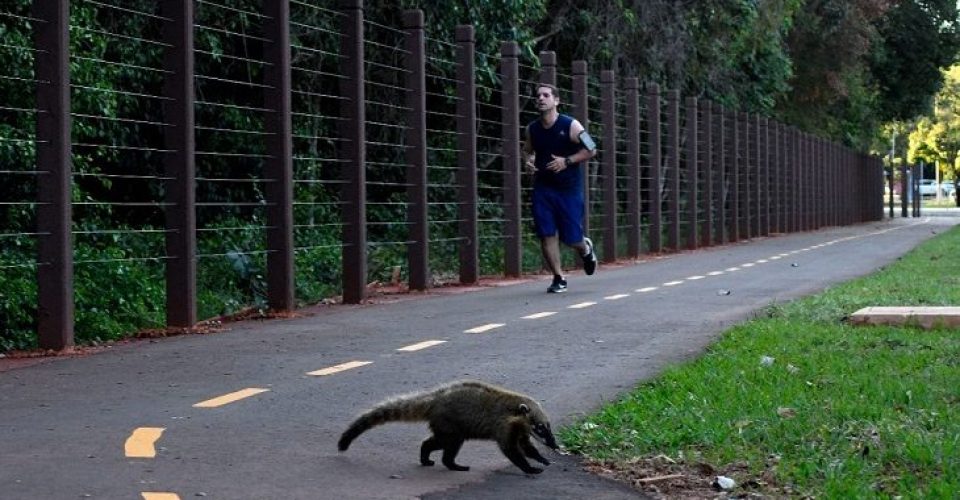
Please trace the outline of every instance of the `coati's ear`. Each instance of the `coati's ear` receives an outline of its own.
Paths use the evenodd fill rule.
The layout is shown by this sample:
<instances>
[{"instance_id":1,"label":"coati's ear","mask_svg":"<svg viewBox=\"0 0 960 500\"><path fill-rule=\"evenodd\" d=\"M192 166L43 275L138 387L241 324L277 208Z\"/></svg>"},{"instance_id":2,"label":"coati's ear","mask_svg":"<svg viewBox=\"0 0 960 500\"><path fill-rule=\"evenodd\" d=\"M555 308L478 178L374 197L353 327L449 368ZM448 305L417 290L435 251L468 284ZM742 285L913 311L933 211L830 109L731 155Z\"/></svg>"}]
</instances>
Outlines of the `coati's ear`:
<instances>
[{"instance_id":1,"label":"coati's ear","mask_svg":"<svg viewBox=\"0 0 960 500\"><path fill-rule=\"evenodd\" d=\"M530 408L524 403L521 403L518 408L520 414L527 414L530 412Z\"/></svg>"}]
</instances>

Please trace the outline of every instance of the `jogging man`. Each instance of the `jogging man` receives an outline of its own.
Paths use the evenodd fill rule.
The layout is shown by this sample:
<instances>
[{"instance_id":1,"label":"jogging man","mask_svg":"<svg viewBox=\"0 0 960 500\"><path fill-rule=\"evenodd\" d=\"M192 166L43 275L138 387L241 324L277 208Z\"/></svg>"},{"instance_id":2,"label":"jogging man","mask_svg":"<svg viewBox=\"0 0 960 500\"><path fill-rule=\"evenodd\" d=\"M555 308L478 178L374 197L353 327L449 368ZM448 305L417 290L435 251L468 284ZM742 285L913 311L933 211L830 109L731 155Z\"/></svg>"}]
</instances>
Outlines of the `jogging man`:
<instances>
[{"instance_id":1,"label":"jogging man","mask_svg":"<svg viewBox=\"0 0 960 500\"><path fill-rule=\"evenodd\" d=\"M596 156L596 145L580 122L570 116L559 113L560 96L556 87L548 84L538 84L536 98L540 118L528 124L525 145L527 169L535 174L532 198L532 209L536 232L541 242L541 250L548 267L553 274L553 281L547 291L551 293L561 293L567 291L567 281L562 273L559 241L578 251L582 258L585 272L589 276L595 273L597 262L592 241L583 234L582 220L584 212L583 179L581 163Z\"/></svg>"}]
</instances>

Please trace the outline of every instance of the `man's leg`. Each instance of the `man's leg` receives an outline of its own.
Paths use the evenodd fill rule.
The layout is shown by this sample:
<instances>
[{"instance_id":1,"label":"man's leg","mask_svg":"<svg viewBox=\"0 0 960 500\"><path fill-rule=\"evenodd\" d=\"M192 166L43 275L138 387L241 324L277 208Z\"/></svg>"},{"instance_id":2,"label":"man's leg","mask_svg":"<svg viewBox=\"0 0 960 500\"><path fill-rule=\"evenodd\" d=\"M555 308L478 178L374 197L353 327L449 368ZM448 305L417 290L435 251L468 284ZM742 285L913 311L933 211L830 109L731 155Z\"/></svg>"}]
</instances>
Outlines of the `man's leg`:
<instances>
[{"instance_id":1,"label":"man's leg","mask_svg":"<svg viewBox=\"0 0 960 500\"><path fill-rule=\"evenodd\" d=\"M560 252L559 239L557 235L550 236L541 238L541 250L549 271L551 271L554 276L562 276L562 272Z\"/></svg>"},{"instance_id":2,"label":"man's leg","mask_svg":"<svg viewBox=\"0 0 960 500\"><path fill-rule=\"evenodd\" d=\"M597 266L597 258L593 246L592 240L584 236L583 240L577 243L571 244L569 246L577 250L582 259L585 272L588 276L594 274Z\"/></svg>"},{"instance_id":3,"label":"man's leg","mask_svg":"<svg viewBox=\"0 0 960 500\"><path fill-rule=\"evenodd\" d=\"M566 291L567 287L566 281L562 275L562 271L560 254L559 237L556 235L541 238L541 251L547 266L553 275L553 280L547 291L550 293L562 293Z\"/></svg>"}]
</instances>

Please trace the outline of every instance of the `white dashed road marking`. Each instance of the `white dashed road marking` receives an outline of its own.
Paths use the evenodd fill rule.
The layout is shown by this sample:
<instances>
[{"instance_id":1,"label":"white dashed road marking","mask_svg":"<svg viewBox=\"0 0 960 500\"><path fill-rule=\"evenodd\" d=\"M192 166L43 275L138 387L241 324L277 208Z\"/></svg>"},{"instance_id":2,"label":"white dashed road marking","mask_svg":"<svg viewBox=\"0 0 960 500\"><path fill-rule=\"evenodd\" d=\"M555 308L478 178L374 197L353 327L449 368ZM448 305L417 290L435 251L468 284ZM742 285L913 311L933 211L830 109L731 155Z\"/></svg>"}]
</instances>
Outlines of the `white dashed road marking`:
<instances>
[{"instance_id":1,"label":"white dashed road marking","mask_svg":"<svg viewBox=\"0 0 960 500\"><path fill-rule=\"evenodd\" d=\"M368 365L372 363L371 361L353 361L306 373L307 375L316 376L325 376L360 367Z\"/></svg>"},{"instance_id":2,"label":"white dashed road marking","mask_svg":"<svg viewBox=\"0 0 960 500\"><path fill-rule=\"evenodd\" d=\"M583 302L581 303L575 304L567 307L570 309L580 309L592 306L598 304L595 302Z\"/></svg>"},{"instance_id":3,"label":"white dashed road marking","mask_svg":"<svg viewBox=\"0 0 960 500\"><path fill-rule=\"evenodd\" d=\"M505 326L505 324L501 323L492 323L469 329L464 331L464 333L481 333L498 328Z\"/></svg>"},{"instance_id":4,"label":"white dashed road marking","mask_svg":"<svg viewBox=\"0 0 960 500\"><path fill-rule=\"evenodd\" d=\"M527 316L523 316L522 319L538 319L548 317L556 314L556 312L549 311L547 312L543 312L532 314Z\"/></svg>"},{"instance_id":5,"label":"white dashed road marking","mask_svg":"<svg viewBox=\"0 0 960 500\"><path fill-rule=\"evenodd\" d=\"M256 388L249 388L231 393L215 398L194 404L193 407L202 408L213 408L223 406L264 392L268 392L270 389Z\"/></svg>"},{"instance_id":6,"label":"white dashed road marking","mask_svg":"<svg viewBox=\"0 0 960 500\"><path fill-rule=\"evenodd\" d=\"M435 346L447 342L443 340L430 340L414 344L396 349L398 351L407 352L411 352L420 350Z\"/></svg>"}]
</instances>

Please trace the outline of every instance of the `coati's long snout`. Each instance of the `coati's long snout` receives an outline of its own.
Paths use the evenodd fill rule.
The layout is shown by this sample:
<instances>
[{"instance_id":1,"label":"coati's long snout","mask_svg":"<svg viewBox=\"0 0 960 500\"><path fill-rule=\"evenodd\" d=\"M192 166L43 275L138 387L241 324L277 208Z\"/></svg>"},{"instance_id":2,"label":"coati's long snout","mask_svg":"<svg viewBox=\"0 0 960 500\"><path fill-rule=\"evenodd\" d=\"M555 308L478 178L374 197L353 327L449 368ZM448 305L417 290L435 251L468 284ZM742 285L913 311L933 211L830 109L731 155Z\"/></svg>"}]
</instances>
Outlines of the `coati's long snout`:
<instances>
[{"instance_id":1,"label":"coati's long snout","mask_svg":"<svg viewBox=\"0 0 960 500\"><path fill-rule=\"evenodd\" d=\"M531 436L553 450L558 447L548 418L538 403L528 396L487 383L475 381L457 381L428 391L411 394L385 400L356 418L338 440L338 450L345 451L358 436L373 427L395 421L426 421L433 434L422 442L420 460L422 465L435 465L429 456L435 451L442 450L442 463L451 470L470 470L456 463L455 458L466 439L487 439L496 441L500 449L509 460L526 473L540 473L542 469L528 464L527 457L547 466L550 462L532 445Z\"/></svg>"}]
</instances>

